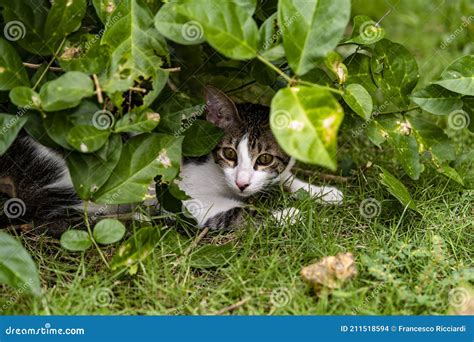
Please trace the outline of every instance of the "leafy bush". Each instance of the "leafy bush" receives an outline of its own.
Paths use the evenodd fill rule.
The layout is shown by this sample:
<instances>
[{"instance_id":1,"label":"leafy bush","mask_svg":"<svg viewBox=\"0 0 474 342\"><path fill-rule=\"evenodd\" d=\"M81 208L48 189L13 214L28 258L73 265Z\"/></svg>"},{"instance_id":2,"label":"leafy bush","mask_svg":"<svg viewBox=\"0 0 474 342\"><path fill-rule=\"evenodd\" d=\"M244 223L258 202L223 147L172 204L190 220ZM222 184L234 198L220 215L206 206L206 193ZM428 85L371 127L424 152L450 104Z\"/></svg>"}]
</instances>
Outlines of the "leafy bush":
<instances>
[{"instance_id":1,"label":"leafy bush","mask_svg":"<svg viewBox=\"0 0 474 342\"><path fill-rule=\"evenodd\" d=\"M209 153L221 137L221 132L202 118L206 110L202 94L204 85L211 83L231 93L237 100L263 103L271 106L271 129L284 150L301 162L318 165L333 170L337 170L336 149L338 131L344 119L363 128L352 135L364 134L375 146L392 148L404 172L413 180L418 180L426 167L432 167L460 184L464 183L463 177L453 166L455 147L445 130L459 132L474 128L474 55L464 56L452 62L436 80L414 92L419 76L417 61L404 46L386 39L384 29L369 17L361 15L355 17L350 25L350 0L198 1L184 0L164 3L142 0L93 0L91 4L84 0L21 0L13 1L1 0L5 37L0 39L0 88L9 113L0 114L0 155L6 151L22 128L44 145L68 151L67 162L76 191L82 199L102 204L118 204L144 201L148 185L159 175L162 184L173 184L183 156L200 156ZM417 210L404 185L384 169L382 181L402 203ZM89 248L93 233L82 240ZM122 135L133 135L124 144ZM347 25L352 26L351 34L347 34Z\"/></svg>"}]
</instances>

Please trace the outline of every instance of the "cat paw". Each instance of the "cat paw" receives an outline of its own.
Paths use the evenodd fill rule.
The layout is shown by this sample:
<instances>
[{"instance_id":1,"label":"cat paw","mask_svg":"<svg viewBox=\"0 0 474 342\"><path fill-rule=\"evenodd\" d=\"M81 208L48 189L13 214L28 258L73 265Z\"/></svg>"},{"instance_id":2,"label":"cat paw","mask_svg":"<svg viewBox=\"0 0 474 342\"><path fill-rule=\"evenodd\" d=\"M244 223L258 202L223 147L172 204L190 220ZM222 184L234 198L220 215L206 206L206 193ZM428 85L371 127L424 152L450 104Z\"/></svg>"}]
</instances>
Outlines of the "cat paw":
<instances>
[{"instance_id":1,"label":"cat paw","mask_svg":"<svg viewBox=\"0 0 474 342\"><path fill-rule=\"evenodd\" d=\"M342 192L338 189L334 187L325 187L324 190L323 195L321 199L326 203L339 205L343 203L343 199L344 197Z\"/></svg>"},{"instance_id":2,"label":"cat paw","mask_svg":"<svg viewBox=\"0 0 474 342\"><path fill-rule=\"evenodd\" d=\"M286 208L281 210L273 211L272 215L276 222L280 224L286 224L284 223L295 224L300 219L300 215L301 211L299 209L292 207L288 208Z\"/></svg>"},{"instance_id":3,"label":"cat paw","mask_svg":"<svg viewBox=\"0 0 474 342\"><path fill-rule=\"evenodd\" d=\"M340 190L335 187L321 187L310 185L308 192L319 201L323 202L323 203L340 205L343 201L343 194Z\"/></svg>"}]
</instances>

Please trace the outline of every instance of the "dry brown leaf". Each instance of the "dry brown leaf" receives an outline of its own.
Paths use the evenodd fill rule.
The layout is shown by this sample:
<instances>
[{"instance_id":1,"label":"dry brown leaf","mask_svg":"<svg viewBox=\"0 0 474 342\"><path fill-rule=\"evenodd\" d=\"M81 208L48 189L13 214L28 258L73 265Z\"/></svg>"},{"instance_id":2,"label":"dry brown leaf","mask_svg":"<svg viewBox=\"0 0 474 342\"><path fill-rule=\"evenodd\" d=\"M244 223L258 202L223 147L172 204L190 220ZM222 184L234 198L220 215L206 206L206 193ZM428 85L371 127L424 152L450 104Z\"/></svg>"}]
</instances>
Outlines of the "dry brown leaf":
<instances>
[{"instance_id":1,"label":"dry brown leaf","mask_svg":"<svg viewBox=\"0 0 474 342\"><path fill-rule=\"evenodd\" d=\"M318 262L303 268L301 271L301 275L305 281L312 285L315 291L318 292L324 287L332 289L340 288L345 281L357 275L354 258L352 253L340 253L335 256L328 256L323 258Z\"/></svg>"},{"instance_id":2,"label":"dry brown leaf","mask_svg":"<svg viewBox=\"0 0 474 342\"><path fill-rule=\"evenodd\" d=\"M80 55L81 53L81 49L78 47L68 47L70 48L66 48L60 58L64 60L70 60Z\"/></svg>"}]
</instances>

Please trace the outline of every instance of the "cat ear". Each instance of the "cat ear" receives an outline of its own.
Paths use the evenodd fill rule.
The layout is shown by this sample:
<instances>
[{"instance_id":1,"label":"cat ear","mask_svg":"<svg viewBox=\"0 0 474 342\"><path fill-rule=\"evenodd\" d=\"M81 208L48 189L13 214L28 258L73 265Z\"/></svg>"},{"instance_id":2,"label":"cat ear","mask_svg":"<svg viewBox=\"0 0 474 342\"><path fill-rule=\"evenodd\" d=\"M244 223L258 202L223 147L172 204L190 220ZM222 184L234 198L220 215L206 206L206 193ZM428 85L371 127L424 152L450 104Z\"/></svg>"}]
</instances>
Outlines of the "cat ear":
<instances>
[{"instance_id":1,"label":"cat ear","mask_svg":"<svg viewBox=\"0 0 474 342\"><path fill-rule=\"evenodd\" d=\"M226 129L240 122L240 118L236 107L233 101L225 94L221 91L214 87L210 86L205 86L205 94L207 109L207 113L206 119L210 122L221 128Z\"/></svg>"}]
</instances>

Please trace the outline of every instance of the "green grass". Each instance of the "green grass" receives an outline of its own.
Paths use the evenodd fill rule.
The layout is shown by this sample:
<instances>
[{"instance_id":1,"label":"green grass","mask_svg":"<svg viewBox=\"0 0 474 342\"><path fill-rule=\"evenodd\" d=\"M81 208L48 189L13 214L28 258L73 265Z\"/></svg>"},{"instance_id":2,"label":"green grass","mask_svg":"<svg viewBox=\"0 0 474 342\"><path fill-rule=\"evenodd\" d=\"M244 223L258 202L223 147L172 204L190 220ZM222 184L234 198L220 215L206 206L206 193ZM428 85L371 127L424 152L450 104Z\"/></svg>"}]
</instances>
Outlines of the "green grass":
<instances>
[{"instance_id":1,"label":"green grass","mask_svg":"<svg viewBox=\"0 0 474 342\"><path fill-rule=\"evenodd\" d=\"M342 188L347 197L343 206L322 206L309 199L294 199L285 195L271 205L275 208L287 205L298 206L304 213L302 222L292 225L276 226L270 219L258 227L250 221L246 227L231 233L206 236L193 251L197 251L203 246L233 243L235 255L226 263L212 269L198 269L191 266L194 252L187 257L182 255L194 237L181 239L182 244L161 242L154 251L140 266L137 275L108 271L96 252L91 250L85 254L72 254L60 249L56 242L44 237L23 239L39 265L45 296L40 300L21 295L4 313L21 314L212 314L245 298L246 303L232 312L238 314L446 314L449 309L449 291L465 282L474 280L472 247L474 242L472 211L472 191L463 191L456 185L439 175L431 175L410 187L424 217L406 210L378 183L378 171L370 169L356 175ZM358 275L341 289L315 295L299 276L301 268L323 257L346 251L354 252ZM360 214L360 204L366 198L375 198L380 204L380 214L371 220ZM15 290L4 288L0 308L10 296L16 296ZM263 218L271 209L268 204L261 209ZM114 251L108 248L107 255Z\"/></svg>"},{"instance_id":2,"label":"green grass","mask_svg":"<svg viewBox=\"0 0 474 342\"><path fill-rule=\"evenodd\" d=\"M345 138L341 139L339 158L342 164L349 162L355 165L347 183L338 184L346 195L343 206L322 206L307 198L296 199L284 194L271 203L257 204L266 221L259 224L249 220L247 226L235 232L206 236L188 256L182 256L195 236L159 243L150 256L141 263L135 275L107 269L96 251L90 250L84 254L68 253L59 247L58 241L45 237L22 236L22 241L38 264L45 296L39 299L32 298L7 287L1 286L0 308L5 308L2 314L210 314L244 300L232 313L237 314L445 314L450 312L449 293L452 289L474 281L473 260L474 233L473 194L429 168L418 183L402 177L418 204L423 216L404 209L381 185L375 167L362 170L368 161L385 166L400 177L403 173L397 171L392 155L376 150L360 138L350 139L350 127L346 127ZM416 57L420 65L421 85L436 77L455 57L473 52L472 27L463 31L447 49L439 49L441 42L461 24L461 16L473 15L465 10L469 1L431 1L412 0L400 2L395 9L383 22L388 37L405 45ZM299 276L300 269L328 255L334 255L341 252L353 252L359 274L338 290L314 294ZM214 268L202 269L192 267L193 254L205 246L232 243L234 255L226 263ZM284 206L299 207L303 213L303 221L294 225L276 226L268 217L271 210ZM353 1L354 13L380 18L387 9L386 1ZM374 197L380 204L380 213L371 220L360 214L361 202ZM108 248L103 250L110 259L115 249ZM472 147L472 138L460 148ZM177 234L171 226L166 233Z\"/></svg>"}]
</instances>

